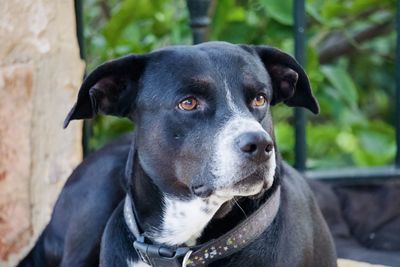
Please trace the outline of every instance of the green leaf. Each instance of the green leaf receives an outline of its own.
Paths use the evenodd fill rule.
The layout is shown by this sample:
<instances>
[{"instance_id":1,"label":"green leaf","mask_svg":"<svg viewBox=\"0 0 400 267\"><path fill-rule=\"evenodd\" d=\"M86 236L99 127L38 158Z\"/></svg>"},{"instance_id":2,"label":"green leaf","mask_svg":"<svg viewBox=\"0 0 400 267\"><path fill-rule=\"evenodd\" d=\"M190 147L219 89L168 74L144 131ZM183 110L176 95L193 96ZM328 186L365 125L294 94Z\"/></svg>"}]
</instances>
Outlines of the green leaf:
<instances>
[{"instance_id":1,"label":"green leaf","mask_svg":"<svg viewBox=\"0 0 400 267\"><path fill-rule=\"evenodd\" d=\"M112 45L116 44L125 28L134 25L137 27L137 22L142 19L149 18L153 18L154 16L161 7L162 0L146 1L148 0L124 0L116 13L111 18L107 24L104 28L103 32L108 42Z\"/></svg>"},{"instance_id":2,"label":"green leaf","mask_svg":"<svg viewBox=\"0 0 400 267\"><path fill-rule=\"evenodd\" d=\"M285 25L293 25L293 1L291 0L262 0L262 2L266 11L268 16L272 17L275 20Z\"/></svg>"},{"instance_id":3,"label":"green leaf","mask_svg":"<svg viewBox=\"0 0 400 267\"><path fill-rule=\"evenodd\" d=\"M337 135L336 140L336 142L338 145L343 151L351 153L355 151L358 147L357 137L353 134L349 132L341 132Z\"/></svg>"},{"instance_id":4,"label":"green leaf","mask_svg":"<svg viewBox=\"0 0 400 267\"><path fill-rule=\"evenodd\" d=\"M335 66L323 66L321 69L322 72L337 92L342 100L352 109L355 110L357 109L358 97L357 88L348 72L342 68Z\"/></svg>"},{"instance_id":5,"label":"green leaf","mask_svg":"<svg viewBox=\"0 0 400 267\"><path fill-rule=\"evenodd\" d=\"M228 21L234 21L243 22L245 20L246 16L245 10L244 9L240 7L236 7L229 12L227 17Z\"/></svg>"},{"instance_id":6,"label":"green leaf","mask_svg":"<svg viewBox=\"0 0 400 267\"><path fill-rule=\"evenodd\" d=\"M359 141L359 149L355 151L354 156L355 161L357 165L364 166L375 166L389 164L393 161L396 153L395 134L393 127L389 125L382 121L375 120L369 122L369 124L361 126L355 126L354 131L356 134Z\"/></svg>"}]
</instances>

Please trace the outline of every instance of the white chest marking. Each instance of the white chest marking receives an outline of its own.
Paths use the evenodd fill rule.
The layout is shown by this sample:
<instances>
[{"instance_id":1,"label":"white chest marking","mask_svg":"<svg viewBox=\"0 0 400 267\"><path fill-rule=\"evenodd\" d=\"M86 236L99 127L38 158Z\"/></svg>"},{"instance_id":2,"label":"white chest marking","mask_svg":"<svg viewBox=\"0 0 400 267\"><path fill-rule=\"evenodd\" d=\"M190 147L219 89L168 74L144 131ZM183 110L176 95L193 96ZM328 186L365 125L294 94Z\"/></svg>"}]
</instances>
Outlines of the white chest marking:
<instances>
[{"instance_id":1,"label":"white chest marking","mask_svg":"<svg viewBox=\"0 0 400 267\"><path fill-rule=\"evenodd\" d=\"M169 245L176 245L185 243L188 245L194 245L196 240L201 234L205 227L219 208L228 199L212 195L208 199L196 198L190 200L184 201L166 196L164 198L164 207L161 230L155 233L150 237L157 242Z\"/></svg>"}]
</instances>

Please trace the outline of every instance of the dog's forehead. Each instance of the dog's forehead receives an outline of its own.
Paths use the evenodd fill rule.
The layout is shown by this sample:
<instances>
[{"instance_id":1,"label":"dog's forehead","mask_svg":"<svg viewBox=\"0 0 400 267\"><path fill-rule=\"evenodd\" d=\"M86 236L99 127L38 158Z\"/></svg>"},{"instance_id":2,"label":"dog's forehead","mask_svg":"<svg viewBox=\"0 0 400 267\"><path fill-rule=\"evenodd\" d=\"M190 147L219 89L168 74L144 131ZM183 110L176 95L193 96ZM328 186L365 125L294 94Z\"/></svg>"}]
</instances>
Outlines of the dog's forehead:
<instances>
[{"instance_id":1,"label":"dog's forehead","mask_svg":"<svg viewBox=\"0 0 400 267\"><path fill-rule=\"evenodd\" d=\"M193 46L177 46L165 48L160 50L155 54L155 58L151 62L151 70L156 69L164 73L168 73L167 77L174 78L179 77L180 80L185 80L185 78L191 78L196 76L211 77L215 79L249 79L255 79L268 82L269 78L264 67L258 56L255 55L237 45L221 42L210 42Z\"/></svg>"}]
</instances>

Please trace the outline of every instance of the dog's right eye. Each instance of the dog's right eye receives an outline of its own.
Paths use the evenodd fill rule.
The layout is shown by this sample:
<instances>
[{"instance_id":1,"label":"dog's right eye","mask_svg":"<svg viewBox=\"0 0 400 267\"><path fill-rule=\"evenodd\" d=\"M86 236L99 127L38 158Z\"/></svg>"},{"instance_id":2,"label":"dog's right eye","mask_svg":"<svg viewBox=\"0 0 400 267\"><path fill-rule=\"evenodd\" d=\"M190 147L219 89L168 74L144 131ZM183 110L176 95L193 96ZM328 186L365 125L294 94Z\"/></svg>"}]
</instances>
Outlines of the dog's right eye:
<instances>
[{"instance_id":1,"label":"dog's right eye","mask_svg":"<svg viewBox=\"0 0 400 267\"><path fill-rule=\"evenodd\" d=\"M251 105L256 108L263 107L266 103L266 99L265 95L261 94L259 94L252 100Z\"/></svg>"},{"instance_id":2,"label":"dog's right eye","mask_svg":"<svg viewBox=\"0 0 400 267\"><path fill-rule=\"evenodd\" d=\"M189 97L179 102L178 107L180 109L186 111L191 111L197 109L198 105L198 100L196 98L192 97Z\"/></svg>"}]
</instances>

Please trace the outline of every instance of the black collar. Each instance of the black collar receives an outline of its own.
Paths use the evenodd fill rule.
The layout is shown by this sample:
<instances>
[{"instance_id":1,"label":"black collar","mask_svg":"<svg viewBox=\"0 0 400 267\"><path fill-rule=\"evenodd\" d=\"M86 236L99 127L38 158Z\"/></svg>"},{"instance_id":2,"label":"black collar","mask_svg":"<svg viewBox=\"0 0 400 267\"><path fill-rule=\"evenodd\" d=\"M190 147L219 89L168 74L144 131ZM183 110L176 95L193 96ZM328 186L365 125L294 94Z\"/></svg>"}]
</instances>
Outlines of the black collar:
<instances>
[{"instance_id":1,"label":"black collar","mask_svg":"<svg viewBox=\"0 0 400 267\"><path fill-rule=\"evenodd\" d=\"M130 195L126 195L124 206L124 215L125 221L130 231L135 237L136 241L134 241L133 246L143 262L153 267L195 267L206 266L215 261L226 257L244 248L256 239L271 225L279 210L281 189L279 185L267 200L255 211L247 218L231 230L218 238L197 246L191 247L171 247L155 244L145 238L140 232L135 215L133 211L134 207Z\"/></svg>"}]
</instances>

